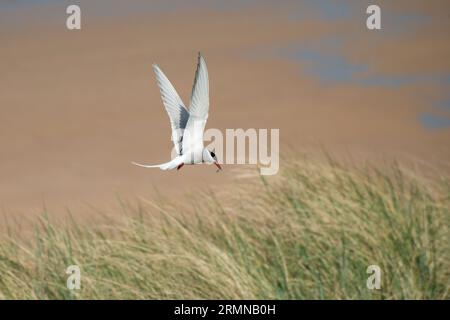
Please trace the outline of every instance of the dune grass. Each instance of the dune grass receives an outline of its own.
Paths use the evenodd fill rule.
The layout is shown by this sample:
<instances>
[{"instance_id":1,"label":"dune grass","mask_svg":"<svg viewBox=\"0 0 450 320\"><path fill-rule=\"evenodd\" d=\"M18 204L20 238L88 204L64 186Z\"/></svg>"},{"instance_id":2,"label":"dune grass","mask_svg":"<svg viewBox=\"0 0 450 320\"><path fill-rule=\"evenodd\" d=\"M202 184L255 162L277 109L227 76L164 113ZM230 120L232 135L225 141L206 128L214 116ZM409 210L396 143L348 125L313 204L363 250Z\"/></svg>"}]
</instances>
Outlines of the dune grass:
<instances>
[{"instance_id":1,"label":"dune grass","mask_svg":"<svg viewBox=\"0 0 450 320\"><path fill-rule=\"evenodd\" d=\"M286 162L276 178L261 178L229 187L228 194L205 193L181 204L171 203L170 198L121 204L124 211L112 218L103 218L94 226L71 222L64 225L54 224L44 216L30 239L12 230L0 240L0 298L7 299L449 299L450 270L449 255L450 183L446 177L424 178L393 164L380 169L369 166L343 165L332 160L318 161L304 159ZM71 291L66 288L66 267L75 264L81 268L81 290ZM365 271L370 264L381 267L381 290L369 290L366 285L368 275Z\"/></svg>"}]
</instances>

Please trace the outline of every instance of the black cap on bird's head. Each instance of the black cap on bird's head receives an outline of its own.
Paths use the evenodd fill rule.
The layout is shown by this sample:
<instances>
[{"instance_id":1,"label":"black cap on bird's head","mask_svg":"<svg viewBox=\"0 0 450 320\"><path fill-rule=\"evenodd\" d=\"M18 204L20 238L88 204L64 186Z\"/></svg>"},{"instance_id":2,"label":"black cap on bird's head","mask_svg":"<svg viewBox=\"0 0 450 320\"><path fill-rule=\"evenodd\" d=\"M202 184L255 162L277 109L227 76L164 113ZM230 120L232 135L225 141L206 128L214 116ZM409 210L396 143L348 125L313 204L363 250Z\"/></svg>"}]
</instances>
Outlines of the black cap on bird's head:
<instances>
[{"instance_id":1,"label":"black cap on bird's head","mask_svg":"<svg viewBox=\"0 0 450 320\"><path fill-rule=\"evenodd\" d=\"M212 150L214 151L210 151L210 154L213 158L214 159L217 161L216 154L215 153L215 149Z\"/></svg>"}]
</instances>

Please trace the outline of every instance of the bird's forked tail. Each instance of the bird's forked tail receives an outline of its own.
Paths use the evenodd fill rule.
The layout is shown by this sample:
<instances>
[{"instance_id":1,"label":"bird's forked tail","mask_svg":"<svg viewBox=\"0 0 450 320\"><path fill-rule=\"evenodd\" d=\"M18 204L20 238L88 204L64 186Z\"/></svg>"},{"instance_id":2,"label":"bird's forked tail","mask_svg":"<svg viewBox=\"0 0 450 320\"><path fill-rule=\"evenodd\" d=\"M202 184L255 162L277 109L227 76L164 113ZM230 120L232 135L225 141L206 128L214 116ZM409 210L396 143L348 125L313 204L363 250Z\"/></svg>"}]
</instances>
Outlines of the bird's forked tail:
<instances>
[{"instance_id":1,"label":"bird's forked tail","mask_svg":"<svg viewBox=\"0 0 450 320\"><path fill-rule=\"evenodd\" d=\"M147 165L141 164L134 162L131 163L134 164L134 165L146 168L158 168L162 170L171 170L176 168L183 163L183 158L181 157L177 157L166 163L155 165Z\"/></svg>"}]
</instances>

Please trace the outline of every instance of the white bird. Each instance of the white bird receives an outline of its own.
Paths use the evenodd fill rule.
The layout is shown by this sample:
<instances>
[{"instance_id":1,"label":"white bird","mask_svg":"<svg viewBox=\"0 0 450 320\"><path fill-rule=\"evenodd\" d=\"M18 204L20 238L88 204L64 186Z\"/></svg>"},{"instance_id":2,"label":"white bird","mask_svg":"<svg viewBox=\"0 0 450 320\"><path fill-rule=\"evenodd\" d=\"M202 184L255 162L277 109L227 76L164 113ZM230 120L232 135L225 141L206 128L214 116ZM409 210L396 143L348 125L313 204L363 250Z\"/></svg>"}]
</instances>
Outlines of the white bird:
<instances>
[{"instance_id":1,"label":"white bird","mask_svg":"<svg viewBox=\"0 0 450 320\"><path fill-rule=\"evenodd\" d=\"M207 68L203 56L199 53L197 67L191 97L189 111L187 110L175 89L163 72L156 64L153 64L153 69L155 73L164 106L169 116L172 132L172 140L174 144L177 156L169 162L157 165L143 165L138 163L132 162L135 165L147 168L159 168L162 170L180 169L184 164L189 165L205 163L208 164L215 164L219 170L223 170L221 166L218 162L214 150L210 151L204 147L203 140L203 135L209 111L209 81Z\"/></svg>"}]
</instances>

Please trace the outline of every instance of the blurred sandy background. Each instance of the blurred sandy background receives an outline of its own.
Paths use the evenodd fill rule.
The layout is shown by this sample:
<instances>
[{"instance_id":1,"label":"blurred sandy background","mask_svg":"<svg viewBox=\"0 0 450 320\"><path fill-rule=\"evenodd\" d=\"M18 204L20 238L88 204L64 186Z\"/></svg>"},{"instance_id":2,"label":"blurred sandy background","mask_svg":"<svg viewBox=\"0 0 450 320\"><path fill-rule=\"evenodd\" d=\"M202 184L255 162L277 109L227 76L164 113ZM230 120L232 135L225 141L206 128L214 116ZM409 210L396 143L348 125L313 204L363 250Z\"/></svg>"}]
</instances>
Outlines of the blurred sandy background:
<instances>
[{"instance_id":1,"label":"blurred sandy background","mask_svg":"<svg viewBox=\"0 0 450 320\"><path fill-rule=\"evenodd\" d=\"M134 167L129 162L158 163L167 161L172 147L169 124L150 65L155 62L163 69L187 105L190 94L198 50L205 55L210 73L211 105L207 128L280 128L281 154L288 149L319 151L322 147L334 152L348 153L371 159L408 157L438 164L447 164L450 157L450 1L377 1L382 10L382 31L368 31L365 26L367 1L90 1L0 1L0 209L7 214L40 212L44 206L54 211L90 206L102 208L117 204L117 197L147 197L157 192L179 194L196 187L207 188L232 183L236 177L234 166L227 166L222 174L207 166L185 167L179 172L165 172ZM70 4L80 4L82 12L82 31L70 31L65 28L66 8Z\"/></svg>"}]
</instances>

